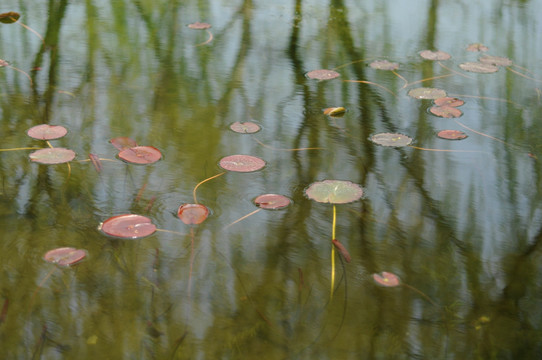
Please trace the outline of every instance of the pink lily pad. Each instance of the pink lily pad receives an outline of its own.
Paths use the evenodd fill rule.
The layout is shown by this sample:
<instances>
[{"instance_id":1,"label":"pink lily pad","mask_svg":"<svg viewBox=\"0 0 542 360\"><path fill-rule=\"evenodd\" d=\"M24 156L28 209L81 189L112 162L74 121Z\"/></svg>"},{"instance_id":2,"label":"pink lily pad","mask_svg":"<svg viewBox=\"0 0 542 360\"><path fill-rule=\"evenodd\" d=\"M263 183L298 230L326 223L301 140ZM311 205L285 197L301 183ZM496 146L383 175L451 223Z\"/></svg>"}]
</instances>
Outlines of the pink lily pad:
<instances>
[{"instance_id":1,"label":"pink lily pad","mask_svg":"<svg viewBox=\"0 0 542 360\"><path fill-rule=\"evenodd\" d=\"M75 158L75 152L69 149L61 148L47 148L43 149L40 149L28 155L31 161L43 164L57 164L69 162Z\"/></svg>"},{"instance_id":2,"label":"pink lily pad","mask_svg":"<svg viewBox=\"0 0 542 360\"><path fill-rule=\"evenodd\" d=\"M505 57L486 55L484 55L479 58L479 61L482 63L489 64L497 66L511 66L513 63L511 59Z\"/></svg>"},{"instance_id":3,"label":"pink lily pad","mask_svg":"<svg viewBox=\"0 0 542 360\"><path fill-rule=\"evenodd\" d=\"M55 264L59 266L65 267L73 265L83 260L87 256L87 252L85 250L72 248L73 247L61 247L63 248L58 248L48 251L43 257L45 261Z\"/></svg>"},{"instance_id":4,"label":"pink lily pad","mask_svg":"<svg viewBox=\"0 0 542 360\"><path fill-rule=\"evenodd\" d=\"M368 65L372 68L380 70L385 70L390 71L395 70L399 68L399 64L394 62L391 62L387 60L376 60L371 63Z\"/></svg>"},{"instance_id":5,"label":"pink lily pad","mask_svg":"<svg viewBox=\"0 0 542 360\"><path fill-rule=\"evenodd\" d=\"M359 185L349 181L339 180L326 180L317 182L311 184L305 191L307 197L318 202L336 204L343 204L355 201L361 198L363 194L363 190Z\"/></svg>"},{"instance_id":6,"label":"pink lily pad","mask_svg":"<svg viewBox=\"0 0 542 360\"><path fill-rule=\"evenodd\" d=\"M421 57L425 59L434 61L447 60L451 58L450 54L446 52L438 50L439 51L424 50L419 53Z\"/></svg>"},{"instance_id":7,"label":"pink lily pad","mask_svg":"<svg viewBox=\"0 0 542 360\"><path fill-rule=\"evenodd\" d=\"M220 160L219 165L222 168L229 171L240 172L251 172L256 171L262 169L266 165L265 161L257 157L248 155L231 155L225 157Z\"/></svg>"},{"instance_id":8,"label":"pink lily pad","mask_svg":"<svg viewBox=\"0 0 542 360\"><path fill-rule=\"evenodd\" d=\"M461 140L467 138L468 136L467 134L461 131L457 130L442 130L437 133L437 136L443 139L452 140Z\"/></svg>"},{"instance_id":9,"label":"pink lily pad","mask_svg":"<svg viewBox=\"0 0 542 360\"><path fill-rule=\"evenodd\" d=\"M130 148L137 147L137 145L136 141L128 137L118 137L111 139L110 142L117 150L121 151Z\"/></svg>"},{"instance_id":10,"label":"pink lily pad","mask_svg":"<svg viewBox=\"0 0 542 360\"><path fill-rule=\"evenodd\" d=\"M67 130L64 126L56 125L40 124L31 128L27 131L27 135L35 139L40 140L49 140L61 138L67 134Z\"/></svg>"},{"instance_id":11,"label":"pink lily pad","mask_svg":"<svg viewBox=\"0 0 542 360\"><path fill-rule=\"evenodd\" d=\"M401 283L400 278L396 275L392 273L386 272L382 272L382 275L375 273L373 276L374 281L380 285L387 287L395 287L400 285Z\"/></svg>"},{"instance_id":12,"label":"pink lily pad","mask_svg":"<svg viewBox=\"0 0 542 360\"><path fill-rule=\"evenodd\" d=\"M118 154L119 158L127 162L137 164L150 164L155 162L161 159L162 155L160 151L154 147L148 146L138 146L124 149Z\"/></svg>"},{"instance_id":13,"label":"pink lily pad","mask_svg":"<svg viewBox=\"0 0 542 360\"><path fill-rule=\"evenodd\" d=\"M235 122L230 125L230 129L235 132L245 134L251 134L260 131L261 127L257 124L253 122L242 122L236 121L238 122Z\"/></svg>"},{"instance_id":14,"label":"pink lily pad","mask_svg":"<svg viewBox=\"0 0 542 360\"><path fill-rule=\"evenodd\" d=\"M432 114L440 117L449 118L456 118L461 116L462 115L462 111L453 106L445 105L441 106L434 106L429 109L429 110Z\"/></svg>"},{"instance_id":15,"label":"pink lily pad","mask_svg":"<svg viewBox=\"0 0 542 360\"><path fill-rule=\"evenodd\" d=\"M466 50L472 52L483 52L488 51L489 48L486 46L480 43L474 43L468 45Z\"/></svg>"},{"instance_id":16,"label":"pink lily pad","mask_svg":"<svg viewBox=\"0 0 542 360\"><path fill-rule=\"evenodd\" d=\"M321 69L307 72L305 75L307 78L311 79L324 80L328 80L336 78L340 76L341 75L337 72L333 70Z\"/></svg>"},{"instance_id":17,"label":"pink lily pad","mask_svg":"<svg viewBox=\"0 0 542 360\"><path fill-rule=\"evenodd\" d=\"M209 214L209 209L203 205L199 204L182 204L178 209L177 214L180 220L184 223L188 225L196 225L201 223L206 220Z\"/></svg>"},{"instance_id":18,"label":"pink lily pad","mask_svg":"<svg viewBox=\"0 0 542 360\"><path fill-rule=\"evenodd\" d=\"M212 27L210 24L202 22L196 22L188 25L188 26L190 29L203 30L208 29Z\"/></svg>"},{"instance_id":19,"label":"pink lily pad","mask_svg":"<svg viewBox=\"0 0 542 360\"><path fill-rule=\"evenodd\" d=\"M276 194L264 194L257 197L253 200L256 205L263 209L273 209L271 210L281 209L288 206L291 202L291 200L285 196Z\"/></svg>"},{"instance_id":20,"label":"pink lily pad","mask_svg":"<svg viewBox=\"0 0 542 360\"><path fill-rule=\"evenodd\" d=\"M463 105L464 101L460 99L453 97L441 97L443 98L438 98L433 101L436 106L442 106L446 105L447 106L458 107Z\"/></svg>"},{"instance_id":21,"label":"pink lily pad","mask_svg":"<svg viewBox=\"0 0 542 360\"><path fill-rule=\"evenodd\" d=\"M99 228L101 231L108 235L121 238L134 239L145 237L151 235L156 231L156 227L149 218L141 215L131 214L123 214L125 215L120 215L109 218L102 223Z\"/></svg>"},{"instance_id":22,"label":"pink lily pad","mask_svg":"<svg viewBox=\"0 0 542 360\"><path fill-rule=\"evenodd\" d=\"M466 71L477 73L493 73L498 71L498 67L494 65L486 63L478 62L465 62L465 63L458 64L460 68Z\"/></svg>"}]
</instances>

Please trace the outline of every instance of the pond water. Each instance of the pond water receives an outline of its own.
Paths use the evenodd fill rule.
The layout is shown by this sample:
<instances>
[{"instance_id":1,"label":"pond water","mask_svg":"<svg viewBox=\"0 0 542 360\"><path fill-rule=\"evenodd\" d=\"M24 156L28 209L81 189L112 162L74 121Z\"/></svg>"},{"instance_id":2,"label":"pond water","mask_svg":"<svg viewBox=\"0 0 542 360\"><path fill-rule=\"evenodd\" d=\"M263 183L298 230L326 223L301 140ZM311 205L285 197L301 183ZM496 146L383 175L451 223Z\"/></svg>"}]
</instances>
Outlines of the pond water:
<instances>
[{"instance_id":1,"label":"pond water","mask_svg":"<svg viewBox=\"0 0 542 360\"><path fill-rule=\"evenodd\" d=\"M0 358L15 359L536 359L542 354L542 166L542 92L541 1L426 1L280 0L276 1L64 0L4 0L0 12L19 12L18 23L0 23L0 84L1 149L26 148L0 152ZM28 160L33 149L50 147L45 141L30 139L26 130L38 124L62 125L69 131L65 137L49 141L51 147L67 147L77 154L69 164L43 165ZM343 204L320 203L305 196L306 187L321 180L347 180L363 188L362 198ZM110 237L98 228L108 217L135 213L149 218L159 231L135 240ZM110 139L123 136L159 150L163 159L145 166L120 161ZM414 99L408 92L419 87L436 88L464 101L459 118L444 118L431 114L432 99ZM219 160L231 154L253 155L266 161L263 169L251 172L223 172ZM60 268L44 260L45 252L62 247L84 249L87 257L76 265ZM466 71L458 66L486 55L506 57L513 63L488 74ZM210 209L210 216L199 225L186 225L176 216L179 205L198 202ZM253 198L266 193L282 194L293 202L283 209L258 211ZM375 134L401 134L412 139L410 146L381 146L370 140ZM236 121L257 123L262 129L254 134L238 134L229 128ZM399 287L380 286L372 275L385 272L399 276ZM330 80L308 79L306 72L319 69L335 70L340 76ZM421 50L442 50L452 57L435 62L420 57ZM445 140L435 135L441 130L459 130L469 136L462 140ZM332 233L352 256L349 263L332 247ZM398 64L395 70L378 70L370 65L378 59ZM344 107L347 111L340 118L323 114L323 108ZM102 159L100 172L89 160L90 153ZM469 44L483 44L487 51L467 51ZM199 30L187 25L208 22L212 28Z\"/></svg>"}]
</instances>

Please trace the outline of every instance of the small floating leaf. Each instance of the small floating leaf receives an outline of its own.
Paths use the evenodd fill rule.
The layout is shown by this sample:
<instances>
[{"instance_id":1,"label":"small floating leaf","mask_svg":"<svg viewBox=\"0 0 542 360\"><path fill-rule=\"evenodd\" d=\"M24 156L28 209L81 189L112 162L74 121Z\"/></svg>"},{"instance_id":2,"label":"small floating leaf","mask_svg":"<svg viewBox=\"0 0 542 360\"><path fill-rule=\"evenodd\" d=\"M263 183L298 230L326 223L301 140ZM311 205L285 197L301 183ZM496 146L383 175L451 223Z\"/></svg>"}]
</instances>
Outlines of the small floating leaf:
<instances>
[{"instance_id":1,"label":"small floating leaf","mask_svg":"<svg viewBox=\"0 0 542 360\"><path fill-rule=\"evenodd\" d=\"M305 191L306 196L311 199L321 203L342 204L355 201L361 198L363 194L363 190L359 185L349 181L339 180L326 180L317 182L311 184Z\"/></svg>"},{"instance_id":2,"label":"small floating leaf","mask_svg":"<svg viewBox=\"0 0 542 360\"><path fill-rule=\"evenodd\" d=\"M9 66L9 63L6 61L2 59L0 59L0 67L5 67Z\"/></svg>"},{"instance_id":3,"label":"small floating leaf","mask_svg":"<svg viewBox=\"0 0 542 360\"><path fill-rule=\"evenodd\" d=\"M469 44L467 48L467 51L476 52L483 52L488 51L489 48L486 46L480 43L472 43L474 44Z\"/></svg>"},{"instance_id":4,"label":"small floating leaf","mask_svg":"<svg viewBox=\"0 0 542 360\"><path fill-rule=\"evenodd\" d=\"M466 71L477 73L493 73L497 71L498 71L498 67L494 65L486 63L478 62L466 62L459 65L460 68Z\"/></svg>"},{"instance_id":5,"label":"small floating leaf","mask_svg":"<svg viewBox=\"0 0 542 360\"><path fill-rule=\"evenodd\" d=\"M20 17L20 14L16 12L7 12L5 13L1 13L0 16L0 23L9 24L16 22Z\"/></svg>"},{"instance_id":6,"label":"small floating leaf","mask_svg":"<svg viewBox=\"0 0 542 360\"><path fill-rule=\"evenodd\" d=\"M136 147L137 145L136 141L128 137L118 137L111 139L110 142L117 150L121 151L130 148Z\"/></svg>"},{"instance_id":7,"label":"small floating leaf","mask_svg":"<svg viewBox=\"0 0 542 360\"><path fill-rule=\"evenodd\" d=\"M381 133L371 136L370 140L379 145L391 147L399 147L408 146L412 142L412 138L402 134L396 133Z\"/></svg>"},{"instance_id":8,"label":"small floating leaf","mask_svg":"<svg viewBox=\"0 0 542 360\"><path fill-rule=\"evenodd\" d=\"M438 98L433 101L436 106L449 106L456 107L464 105L464 101L460 99L452 97L444 97L442 98Z\"/></svg>"},{"instance_id":9,"label":"small floating leaf","mask_svg":"<svg viewBox=\"0 0 542 360\"><path fill-rule=\"evenodd\" d=\"M510 66L514 63L509 58L497 56L484 55L478 59L481 63L494 65L497 66Z\"/></svg>"},{"instance_id":10,"label":"small floating leaf","mask_svg":"<svg viewBox=\"0 0 542 360\"><path fill-rule=\"evenodd\" d=\"M224 157L220 160L219 165L222 168L229 171L240 172L251 172L259 170L265 166L265 161L257 157L248 155L232 155Z\"/></svg>"},{"instance_id":11,"label":"small floating leaf","mask_svg":"<svg viewBox=\"0 0 542 360\"><path fill-rule=\"evenodd\" d=\"M336 78L340 76L341 75L337 72L332 70L322 69L318 69L320 70L315 70L307 72L305 75L307 78L311 79L324 80L328 80Z\"/></svg>"},{"instance_id":12,"label":"small floating leaf","mask_svg":"<svg viewBox=\"0 0 542 360\"><path fill-rule=\"evenodd\" d=\"M208 29L212 27L210 24L206 23L198 22L194 22L196 23L189 24L188 26L190 29L203 30Z\"/></svg>"},{"instance_id":13,"label":"small floating leaf","mask_svg":"<svg viewBox=\"0 0 542 360\"><path fill-rule=\"evenodd\" d=\"M48 251L43 257L45 261L55 264L59 266L65 267L73 265L79 262L84 259L87 255L86 251L81 249L77 249L70 247L61 247L63 248L58 248Z\"/></svg>"},{"instance_id":14,"label":"small floating leaf","mask_svg":"<svg viewBox=\"0 0 542 360\"><path fill-rule=\"evenodd\" d=\"M253 200L256 205L263 209L270 209L274 210L283 208L288 206L291 202L291 200L285 196L276 194L264 194L257 197Z\"/></svg>"},{"instance_id":15,"label":"small floating leaf","mask_svg":"<svg viewBox=\"0 0 542 360\"><path fill-rule=\"evenodd\" d=\"M419 53L421 57L425 59L434 61L447 60L451 58L450 54L446 52L438 50L439 51L424 50Z\"/></svg>"},{"instance_id":16,"label":"small floating leaf","mask_svg":"<svg viewBox=\"0 0 542 360\"><path fill-rule=\"evenodd\" d=\"M449 118L456 118L461 116L462 115L462 111L453 106L445 105L441 106L434 106L429 109L429 110L432 114L440 117Z\"/></svg>"},{"instance_id":17,"label":"small floating leaf","mask_svg":"<svg viewBox=\"0 0 542 360\"><path fill-rule=\"evenodd\" d=\"M391 62L387 60L376 60L371 63L368 65L372 68L380 70L385 70L390 71L395 70L399 68L399 64L394 62Z\"/></svg>"},{"instance_id":18,"label":"small floating leaf","mask_svg":"<svg viewBox=\"0 0 542 360\"><path fill-rule=\"evenodd\" d=\"M346 111L347 110L343 107L331 107L323 110L323 113L326 115L337 117L344 115L344 114Z\"/></svg>"},{"instance_id":19,"label":"small floating leaf","mask_svg":"<svg viewBox=\"0 0 542 360\"><path fill-rule=\"evenodd\" d=\"M149 218L141 215L131 214L125 214L112 217L103 222L100 226L99 229L106 234L111 236L123 238L134 239L145 237L151 235L156 231L156 227Z\"/></svg>"},{"instance_id":20,"label":"small floating leaf","mask_svg":"<svg viewBox=\"0 0 542 360\"><path fill-rule=\"evenodd\" d=\"M386 272L382 272L382 275L375 273L373 276L374 281L379 284L386 287L395 287L400 285L401 284L400 280L398 276L392 273Z\"/></svg>"},{"instance_id":21,"label":"small floating leaf","mask_svg":"<svg viewBox=\"0 0 542 360\"><path fill-rule=\"evenodd\" d=\"M61 138L67 134L67 130L65 127L58 125L41 124L31 128L27 131L27 135L35 139L42 140L49 140Z\"/></svg>"},{"instance_id":22,"label":"small floating leaf","mask_svg":"<svg viewBox=\"0 0 542 360\"><path fill-rule=\"evenodd\" d=\"M34 152L29 155L31 161L43 164L58 164L68 162L75 158L75 152L69 149L61 148L47 148L45 149L41 149Z\"/></svg>"},{"instance_id":23,"label":"small floating leaf","mask_svg":"<svg viewBox=\"0 0 542 360\"><path fill-rule=\"evenodd\" d=\"M350 255L344 246L337 240L336 239L332 239L332 242L333 244L341 254L344 258L347 263L350 263L351 259L351 257Z\"/></svg>"},{"instance_id":24,"label":"small floating leaf","mask_svg":"<svg viewBox=\"0 0 542 360\"><path fill-rule=\"evenodd\" d=\"M459 140L467 138L468 136L467 134L461 131L457 130L442 130L437 133L437 136L444 139L451 140Z\"/></svg>"},{"instance_id":25,"label":"small floating leaf","mask_svg":"<svg viewBox=\"0 0 542 360\"><path fill-rule=\"evenodd\" d=\"M178 208L177 215L182 222L188 225L196 225L201 223L206 220L209 214L209 209L203 205L199 204L183 204Z\"/></svg>"},{"instance_id":26,"label":"small floating leaf","mask_svg":"<svg viewBox=\"0 0 542 360\"><path fill-rule=\"evenodd\" d=\"M446 91L436 88L430 88L422 87L420 88L413 89L408 92L408 96L418 99L435 99L445 97L447 96Z\"/></svg>"},{"instance_id":27,"label":"small floating leaf","mask_svg":"<svg viewBox=\"0 0 542 360\"><path fill-rule=\"evenodd\" d=\"M161 152L157 149L153 147L149 146L137 146L123 150L118 154L119 158L127 162L137 164L150 164L155 162L161 159Z\"/></svg>"},{"instance_id":28,"label":"small floating leaf","mask_svg":"<svg viewBox=\"0 0 542 360\"><path fill-rule=\"evenodd\" d=\"M253 122L241 122L237 121L230 125L230 129L235 132L245 134L251 134L260 131L261 127L257 124Z\"/></svg>"}]
</instances>

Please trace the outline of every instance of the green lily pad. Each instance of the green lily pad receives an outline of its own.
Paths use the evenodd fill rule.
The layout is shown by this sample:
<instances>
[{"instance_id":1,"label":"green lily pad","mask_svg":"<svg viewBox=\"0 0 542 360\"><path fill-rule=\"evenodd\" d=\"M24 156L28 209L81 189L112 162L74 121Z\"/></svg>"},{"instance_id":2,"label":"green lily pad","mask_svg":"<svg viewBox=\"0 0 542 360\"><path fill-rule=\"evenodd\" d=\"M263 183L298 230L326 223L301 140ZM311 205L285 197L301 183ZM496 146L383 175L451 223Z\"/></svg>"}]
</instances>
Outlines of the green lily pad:
<instances>
[{"instance_id":1,"label":"green lily pad","mask_svg":"<svg viewBox=\"0 0 542 360\"><path fill-rule=\"evenodd\" d=\"M447 96L446 91L441 89L435 88L430 88L423 87L419 88L413 89L408 92L409 97L410 96L416 99L436 99L440 98L445 97Z\"/></svg>"},{"instance_id":2,"label":"green lily pad","mask_svg":"<svg viewBox=\"0 0 542 360\"><path fill-rule=\"evenodd\" d=\"M363 194L363 189L359 185L349 181L339 180L323 180L325 181L316 182L310 185L305 191L306 196L311 199L321 203L342 204L355 201L361 198Z\"/></svg>"},{"instance_id":3,"label":"green lily pad","mask_svg":"<svg viewBox=\"0 0 542 360\"><path fill-rule=\"evenodd\" d=\"M379 145L391 147L399 147L408 146L412 142L412 138L402 134L396 133L380 133L373 135L370 139L371 141Z\"/></svg>"}]
</instances>

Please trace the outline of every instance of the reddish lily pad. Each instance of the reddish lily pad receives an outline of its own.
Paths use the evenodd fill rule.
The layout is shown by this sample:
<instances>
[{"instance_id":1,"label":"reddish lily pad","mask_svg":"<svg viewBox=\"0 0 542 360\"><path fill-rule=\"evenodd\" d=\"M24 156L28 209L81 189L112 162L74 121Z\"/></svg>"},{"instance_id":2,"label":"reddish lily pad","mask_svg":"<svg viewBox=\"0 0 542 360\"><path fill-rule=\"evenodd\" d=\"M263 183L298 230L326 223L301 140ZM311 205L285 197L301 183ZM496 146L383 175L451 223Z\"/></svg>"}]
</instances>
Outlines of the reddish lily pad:
<instances>
[{"instance_id":1,"label":"reddish lily pad","mask_svg":"<svg viewBox=\"0 0 542 360\"><path fill-rule=\"evenodd\" d=\"M20 14L16 12L6 12L0 14L0 23L9 24L16 22L20 17Z\"/></svg>"},{"instance_id":2,"label":"reddish lily pad","mask_svg":"<svg viewBox=\"0 0 542 360\"><path fill-rule=\"evenodd\" d=\"M118 137L111 139L110 142L117 150L121 151L130 148L137 147L137 145L136 141L128 137Z\"/></svg>"},{"instance_id":3,"label":"reddish lily pad","mask_svg":"<svg viewBox=\"0 0 542 360\"><path fill-rule=\"evenodd\" d=\"M493 73L498 71L498 67L494 65L486 63L478 62L466 62L459 65L460 68L466 71L477 73Z\"/></svg>"},{"instance_id":4,"label":"reddish lily pad","mask_svg":"<svg viewBox=\"0 0 542 360\"><path fill-rule=\"evenodd\" d=\"M250 134L255 133L261 130L261 127L257 124L253 122L241 122L237 121L230 125L230 129L235 132L245 134Z\"/></svg>"},{"instance_id":5,"label":"reddish lily pad","mask_svg":"<svg viewBox=\"0 0 542 360\"><path fill-rule=\"evenodd\" d=\"M196 225L201 223L206 220L209 214L209 209L203 205L199 204L182 204L178 209L177 215L182 222L188 225Z\"/></svg>"},{"instance_id":6,"label":"reddish lily pad","mask_svg":"<svg viewBox=\"0 0 542 360\"><path fill-rule=\"evenodd\" d=\"M355 201L361 198L363 194L363 189L359 185L349 181L339 180L326 180L317 182L311 184L305 191L306 196L311 199L321 203L342 204Z\"/></svg>"},{"instance_id":7,"label":"reddish lily pad","mask_svg":"<svg viewBox=\"0 0 542 360\"><path fill-rule=\"evenodd\" d=\"M392 273L386 272L382 272L382 275L376 273L372 275L374 280L377 284L387 287L395 287L401 285L401 283L400 278L396 275Z\"/></svg>"},{"instance_id":8,"label":"reddish lily pad","mask_svg":"<svg viewBox=\"0 0 542 360\"><path fill-rule=\"evenodd\" d=\"M468 136L467 134L461 131L457 130L442 130L437 133L437 136L443 139L452 140L461 140L467 138Z\"/></svg>"},{"instance_id":9,"label":"reddish lily pad","mask_svg":"<svg viewBox=\"0 0 542 360\"><path fill-rule=\"evenodd\" d=\"M83 260L87 256L87 252L82 249L77 249L70 247L61 247L63 248L58 248L48 251L43 257L45 261L55 264L59 266L65 267L73 265Z\"/></svg>"},{"instance_id":10,"label":"reddish lily pad","mask_svg":"<svg viewBox=\"0 0 542 360\"><path fill-rule=\"evenodd\" d=\"M276 194L264 194L257 197L253 200L256 205L263 209L269 209L273 210L280 209L287 207L291 202L291 200L285 196Z\"/></svg>"},{"instance_id":11,"label":"reddish lily pad","mask_svg":"<svg viewBox=\"0 0 542 360\"><path fill-rule=\"evenodd\" d=\"M148 146L138 146L124 149L118 154L119 158L127 162L137 164L150 164L155 162L161 159L162 155L160 151L154 147Z\"/></svg>"},{"instance_id":12,"label":"reddish lily pad","mask_svg":"<svg viewBox=\"0 0 542 360\"><path fill-rule=\"evenodd\" d=\"M387 60L376 60L371 63L368 65L372 68L380 70L385 70L390 71L395 70L399 68L399 64L394 62L391 62Z\"/></svg>"},{"instance_id":13,"label":"reddish lily pad","mask_svg":"<svg viewBox=\"0 0 542 360\"><path fill-rule=\"evenodd\" d=\"M0 67L8 67L9 65L10 64L6 61L2 59L0 59Z\"/></svg>"},{"instance_id":14,"label":"reddish lily pad","mask_svg":"<svg viewBox=\"0 0 542 360\"><path fill-rule=\"evenodd\" d=\"M100 226L99 229L106 234L111 236L129 239L135 239L145 237L151 235L156 231L156 227L149 218L141 215L131 214L125 214L112 217L103 222Z\"/></svg>"},{"instance_id":15,"label":"reddish lily pad","mask_svg":"<svg viewBox=\"0 0 542 360\"><path fill-rule=\"evenodd\" d=\"M231 155L225 157L220 160L219 165L222 168L229 171L240 172L251 172L256 171L261 169L266 165L265 161L257 157L248 155Z\"/></svg>"},{"instance_id":16,"label":"reddish lily pad","mask_svg":"<svg viewBox=\"0 0 542 360\"><path fill-rule=\"evenodd\" d=\"M46 149L41 149L34 152L29 155L31 161L43 164L57 164L69 162L75 158L75 152L69 149L61 148L44 148Z\"/></svg>"},{"instance_id":17,"label":"reddish lily pad","mask_svg":"<svg viewBox=\"0 0 542 360\"><path fill-rule=\"evenodd\" d=\"M447 106L458 107L463 105L464 101L460 99L453 97L445 97L441 98L438 98L433 101L436 106Z\"/></svg>"},{"instance_id":18,"label":"reddish lily pad","mask_svg":"<svg viewBox=\"0 0 542 360\"><path fill-rule=\"evenodd\" d=\"M336 78L340 76L341 75L337 72L333 70L321 69L307 72L305 75L307 78L311 79L324 80L328 80Z\"/></svg>"},{"instance_id":19,"label":"reddish lily pad","mask_svg":"<svg viewBox=\"0 0 542 360\"><path fill-rule=\"evenodd\" d=\"M481 63L494 65L497 66L510 66L514 63L509 58L497 56L483 55L485 56L480 57L479 60Z\"/></svg>"},{"instance_id":20,"label":"reddish lily pad","mask_svg":"<svg viewBox=\"0 0 542 360\"><path fill-rule=\"evenodd\" d=\"M474 52L483 52L488 51L489 48L486 46L480 43L472 43L474 44L469 44L467 47L467 51Z\"/></svg>"},{"instance_id":21,"label":"reddish lily pad","mask_svg":"<svg viewBox=\"0 0 542 360\"><path fill-rule=\"evenodd\" d=\"M430 88L422 87L420 88L413 89L408 92L408 96L412 97L416 99L435 99L445 97L447 96L446 91L441 89L435 88Z\"/></svg>"},{"instance_id":22,"label":"reddish lily pad","mask_svg":"<svg viewBox=\"0 0 542 360\"><path fill-rule=\"evenodd\" d=\"M212 27L210 24L202 22L196 22L188 25L188 26L190 29L203 30L208 29Z\"/></svg>"},{"instance_id":23,"label":"reddish lily pad","mask_svg":"<svg viewBox=\"0 0 542 360\"><path fill-rule=\"evenodd\" d=\"M412 138L402 134L396 133L381 133L371 136L370 140L379 145L391 147L399 147L408 146L412 142Z\"/></svg>"},{"instance_id":24,"label":"reddish lily pad","mask_svg":"<svg viewBox=\"0 0 542 360\"><path fill-rule=\"evenodd\" d=\"M27 131L27 135L35 139L40 140L51 140L61 138L67 134L67 130L65 127L58 125L41 124L31 128Z\"/></svg>"},{"instance_id":25,"label":"reddish lily pad","mask_svg":"<svg viewBox=\"0 0 542 360\"><path fill-rule=\"evenodd\" d=\"M446 52L438 50L439 51L424 50L419 53L421 57L425 59L434 61L447 60L451 58L450 54Z\"/></svg>"},{"instance_id":26,"label":"reddish lily pad","mask_svg":"<svg viewBox=\"0 0 542 360\"><path fill-rule=\"evenodd\" d=\"M453 106L445 105L441 106L434 106L429 109L429 110L432 114L440 117L449 118L456 118L461 116L462 115L462 111Z\"/></svg>"}]
</instances>

